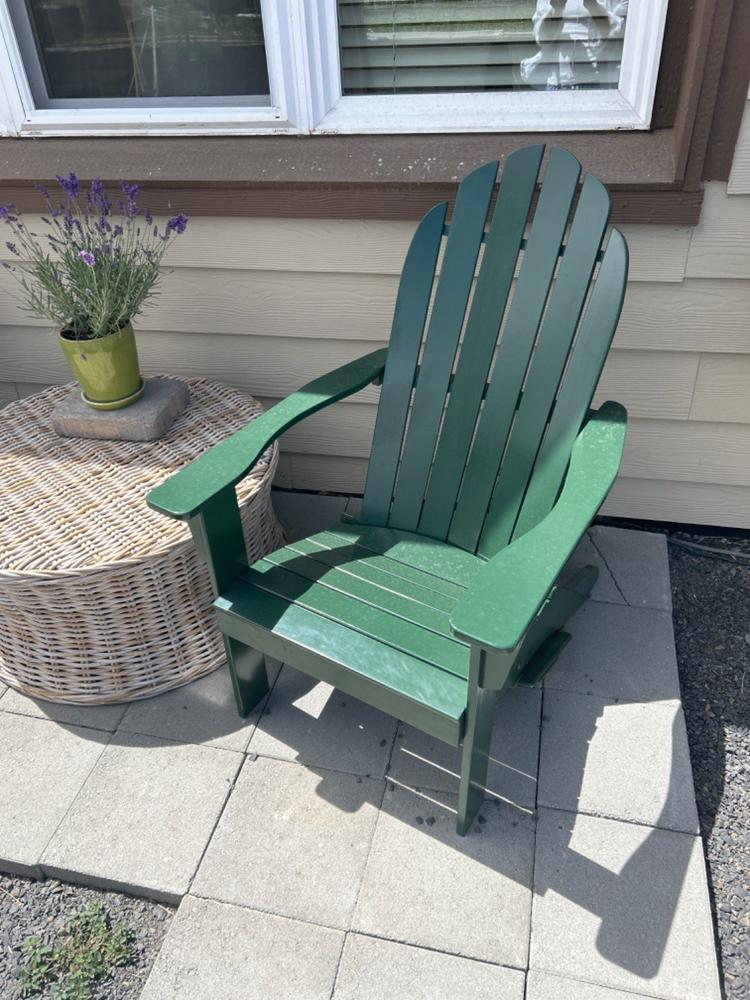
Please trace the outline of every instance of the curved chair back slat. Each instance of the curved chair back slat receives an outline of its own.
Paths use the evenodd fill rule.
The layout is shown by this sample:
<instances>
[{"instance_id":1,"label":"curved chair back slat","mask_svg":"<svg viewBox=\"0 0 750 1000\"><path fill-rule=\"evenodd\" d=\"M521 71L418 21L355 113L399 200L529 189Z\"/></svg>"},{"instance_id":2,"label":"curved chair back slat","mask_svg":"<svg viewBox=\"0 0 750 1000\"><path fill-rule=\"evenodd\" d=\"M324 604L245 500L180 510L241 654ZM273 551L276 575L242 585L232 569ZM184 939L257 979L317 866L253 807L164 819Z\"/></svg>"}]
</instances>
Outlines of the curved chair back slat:
<instances>
[{"instance_id":1,"label":"curved chair back slat","mask_svg":"<svg viewBox=\"0 0 750 1000\"><path fill-rule=\"evenodd\" d=\"M503 171L491 224L486 228L498 165L490 162L471 173L460 185L450 225L444 228L446 205L435 206L418 226L402 273L360 521L417 532L489 557L539 521L550 509L560 489L574 440L587 413L620 313L627 274L627 246L616 230L602 259L601 248L610 215L610 199L602 183L588 175L579 191L580 163L563 149L552 149L535 211L530 210L545 147L530 146L510 154ZM449 231L438 281L435 276L444 229ZM479 274L474 280L482 241L485 245ZM592 293L591 284L598 260L603 261Z\"/></svg>"}]
</instances>

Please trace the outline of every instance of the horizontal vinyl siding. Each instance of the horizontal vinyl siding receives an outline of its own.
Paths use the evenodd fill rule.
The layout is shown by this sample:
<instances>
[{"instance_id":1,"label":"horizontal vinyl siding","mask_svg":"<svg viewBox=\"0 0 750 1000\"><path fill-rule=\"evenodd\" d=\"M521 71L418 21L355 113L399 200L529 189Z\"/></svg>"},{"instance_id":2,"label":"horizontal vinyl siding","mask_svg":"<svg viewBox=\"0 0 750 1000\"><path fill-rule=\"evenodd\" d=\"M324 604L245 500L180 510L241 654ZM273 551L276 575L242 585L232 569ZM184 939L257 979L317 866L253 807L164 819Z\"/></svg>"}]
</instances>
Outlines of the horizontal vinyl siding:
<instances>
[{"instance_id":1,"label":"horizontal vinyl siding","mask_svg":"<svg viewBox=\"0 0 750 1000\"><path fill-rule=\"evenodd\" d=\"M631 279L620 326L596 396L597 404L610 397L628 406L630 425L621 475L603 512L620 516L750 527L750 239L750 193L728 194L726 184L709 183L701 223L695 230L678 227L624 227L631 249ZM306 381L386 343L401 265L414 227L412 223L254 219L197 219L174 245L160 295L136 323L143 372L210 377L232 384L271 404ZM277 483L292 488L361 493L364 483L378 391L370 388L293 428L283 439ZM0 404L69 378L53 334L10 302L8 276L0 270Z\"/></svg>"}]
</instances>

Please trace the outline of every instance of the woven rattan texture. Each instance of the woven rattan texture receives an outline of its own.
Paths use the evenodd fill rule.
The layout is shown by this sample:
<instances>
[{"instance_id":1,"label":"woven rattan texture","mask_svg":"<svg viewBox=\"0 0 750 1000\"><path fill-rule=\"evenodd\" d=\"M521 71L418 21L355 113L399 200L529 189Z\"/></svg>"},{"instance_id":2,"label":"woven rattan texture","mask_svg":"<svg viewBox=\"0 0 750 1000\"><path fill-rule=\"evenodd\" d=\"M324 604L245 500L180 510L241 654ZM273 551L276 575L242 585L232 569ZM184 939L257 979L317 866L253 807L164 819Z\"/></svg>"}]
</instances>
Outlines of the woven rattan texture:
<instances>
[{"instance_id":1,"label":"woven rattan texture","mask_svg":"<svg viewBox=\"0 0 750 1000\"><path fill-rule=\"evenodd\" d=\"M210 672L224 661L223 643L212 617L212 596L207 570L197 556L186 524L163 517L147 507L144 498L151 488L263 411L255 400L224 385L200 379L188 380L191 404L162 440L144 443L60 438L50 429L49 412L74 386L54 387L2 409L0 419L0 681L34 697L80 704L103 704L137 699L173 688ZM250 561L282 545L283 536L271 504L270 489L278 458L275 444L237 488Z\"/></svg>"}]
</instances>

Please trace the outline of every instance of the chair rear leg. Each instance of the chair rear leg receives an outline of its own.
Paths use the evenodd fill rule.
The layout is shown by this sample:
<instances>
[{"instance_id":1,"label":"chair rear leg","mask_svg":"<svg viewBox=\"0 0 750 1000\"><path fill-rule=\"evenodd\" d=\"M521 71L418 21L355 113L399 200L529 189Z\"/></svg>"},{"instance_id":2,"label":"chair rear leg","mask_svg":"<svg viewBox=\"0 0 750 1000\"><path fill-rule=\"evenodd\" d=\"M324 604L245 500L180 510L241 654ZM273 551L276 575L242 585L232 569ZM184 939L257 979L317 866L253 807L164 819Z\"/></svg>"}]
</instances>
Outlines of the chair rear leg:
<instances>
[{"instance_id":1,"label":"chair rear leg","mask_svg":"<svg viewBox=\"0 0 750 1000\"><path fill-rule=\"evenodd\" d=\"M570 573L557 583L544 607L530 627L523 641L514 666L514 682L522 686L533 686L551 669L560 653L570 639L570 634L562 627L588 597L598 576L598 569L593 566L584 566Z\"/></svg>"},{"instance_id":2,"label":"chair rear leg","mask_svg":"<svg viewBox=\"0 0 750 1000\"><path fill-rule=\"evenodd\" d=\"M457 826L457 833L462 836L468 832L484 800L490 748L497 692L480 686L485 654L481 650L472 649L466 727L462 747L462 755Z\"/></svg>"},{"instance_id":3,"label":"chair rear leg","mask_svg":"<svg viewBox=\"0 0 750 1000\"><path fill-rule=\"evenodd\" d=\"M253 709L268 692L269 688L265 657L262 653L232 638L225 636L224 639L230 673L239 715L244 718L248 716Z\"/></svg>"}]
</instances>

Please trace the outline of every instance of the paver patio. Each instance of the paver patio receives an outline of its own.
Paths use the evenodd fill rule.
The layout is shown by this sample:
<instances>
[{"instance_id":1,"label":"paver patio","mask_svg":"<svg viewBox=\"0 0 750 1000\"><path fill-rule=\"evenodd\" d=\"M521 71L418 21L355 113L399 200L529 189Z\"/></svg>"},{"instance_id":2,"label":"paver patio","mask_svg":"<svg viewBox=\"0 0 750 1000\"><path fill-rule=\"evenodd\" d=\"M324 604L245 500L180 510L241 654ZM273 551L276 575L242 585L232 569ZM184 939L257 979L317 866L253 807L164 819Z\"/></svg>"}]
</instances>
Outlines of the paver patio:
<instances>
[{"instance_id":1,"label":"paver patio","mask_svg":"<svg viewBox=\"0 0 750 1000\"><path fill-rule=\"evenodd\" d=\"M601 572L593 596L570 623L573 638L541 688L515 691L498 706L485 808L466 839L454 834L457 753L340 693L282 667L261 714L239 721L225 669L190 686L146 702L104 710L35 704L11 691L0 691L0 867L182 901L143 994L144 1000L270 1000L403 1000L621 1000L652 996L669 1000L719 1000L720 994L707 887L674 652L666 548L660 536L595 526L582 543L575 561L597 563ZM341 513L343 500L278 494L277 509L293 535L323 527Z\"/></svg>"}]
</instances>

